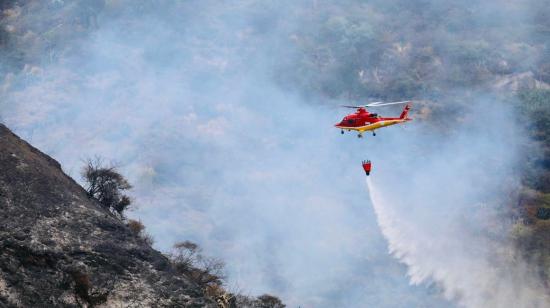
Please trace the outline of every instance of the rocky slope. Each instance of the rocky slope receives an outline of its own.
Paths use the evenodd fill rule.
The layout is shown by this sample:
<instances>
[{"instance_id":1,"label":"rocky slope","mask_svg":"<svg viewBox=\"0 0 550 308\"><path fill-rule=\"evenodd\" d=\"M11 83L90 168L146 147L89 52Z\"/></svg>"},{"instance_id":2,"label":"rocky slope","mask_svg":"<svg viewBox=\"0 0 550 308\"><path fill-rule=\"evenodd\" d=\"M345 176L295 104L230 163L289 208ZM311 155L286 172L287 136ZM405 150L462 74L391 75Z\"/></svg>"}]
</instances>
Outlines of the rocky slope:
<instances>
[{"instance_id":1,"label":"rocky slope","mask_svg":"<svg viewBox=\"0 0 550 308\"><path fill-rule=\"evenodd\" d=\"M163 306L192 307L215 306L214 302L204 297L202 290L184 275L177 275L166 257L153 249L131 232L125 224L113 216L94 201L89 199L82 187L65 174L57 162L26 143L0 123L0 307L48 307L109 306L124 307Z\"/></svg>"}]
</instances>

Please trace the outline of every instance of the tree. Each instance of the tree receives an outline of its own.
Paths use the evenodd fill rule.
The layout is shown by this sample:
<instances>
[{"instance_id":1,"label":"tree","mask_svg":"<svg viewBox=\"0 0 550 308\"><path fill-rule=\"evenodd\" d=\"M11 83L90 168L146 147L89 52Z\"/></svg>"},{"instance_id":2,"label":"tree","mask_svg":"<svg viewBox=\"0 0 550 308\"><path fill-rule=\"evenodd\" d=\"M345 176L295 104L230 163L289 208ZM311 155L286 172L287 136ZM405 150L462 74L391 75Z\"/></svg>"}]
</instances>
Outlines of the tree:
<instances>
[{"instance_id":1,"label":"tree","mask_svg":"<svg viewBox=\"0 0 550 308\"><path fill-rule=\"evenodd\" d=\"M131 200L129 196L122 194L123 191L131 189L132 187L124 176L119 173L115 166L105 166L100 158L96 158L94 159L88 159L85 166L82 171L82 178L87 182L86 190L89 197L95 199L103 206L112 212L119 215L119 217L123 217L123 212L131 205Z\"/></svg>"}]
</instances>

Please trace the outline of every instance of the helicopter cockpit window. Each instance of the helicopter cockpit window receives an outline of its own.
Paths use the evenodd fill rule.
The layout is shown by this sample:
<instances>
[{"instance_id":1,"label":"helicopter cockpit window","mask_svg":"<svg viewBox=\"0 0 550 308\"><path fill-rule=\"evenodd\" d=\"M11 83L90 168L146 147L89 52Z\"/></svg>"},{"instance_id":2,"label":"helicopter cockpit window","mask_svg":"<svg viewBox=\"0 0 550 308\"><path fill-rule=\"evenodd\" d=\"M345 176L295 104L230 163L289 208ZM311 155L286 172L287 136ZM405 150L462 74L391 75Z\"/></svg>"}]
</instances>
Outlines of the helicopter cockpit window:
<instances>
[{"instance_id":1,"label":"helicopter cockpit window","mask_svg":"<svg viewBox=\"0 0 550 308\"><path fill-rule=\"evenodd\" d=\"M378 116L378 114L374 113L373 114L372 112L371 117L377 118Z\"/></svg>"},{"instance_id":2,"label":"helicopter cockpit window","mask_svg":"<svg viewBox=\"0 0 550 308\"><path fill-rule=\"evenodd\" d=\"M355 120L353 119L349 119L347 120L348 124L354 124L355 122Z\"/></svg>"}]
</instances>

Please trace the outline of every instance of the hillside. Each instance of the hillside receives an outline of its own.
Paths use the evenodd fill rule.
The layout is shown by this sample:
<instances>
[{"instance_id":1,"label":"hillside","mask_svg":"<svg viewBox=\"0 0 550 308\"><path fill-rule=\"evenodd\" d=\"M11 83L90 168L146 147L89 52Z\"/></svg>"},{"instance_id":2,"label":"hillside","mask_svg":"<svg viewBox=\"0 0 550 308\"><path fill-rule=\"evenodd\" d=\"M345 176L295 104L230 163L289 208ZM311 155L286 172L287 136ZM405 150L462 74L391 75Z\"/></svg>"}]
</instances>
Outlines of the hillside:
<instances>
[{"instance_id":1,"label":"hillside","mask_svg":"<svg viewBox=\"0 0 550 308\"><path fill-rule=\"evenodd\" d=\"M100 304L107 306L169 306L214 307L216 303L204 297L202 290L187 277L175 274L167 258L153 249L132 233L128 227L86 196L85 191L63 172L59 164L13 134L4 126L0 124L0 208L2 212L0 221L0 307L49 307L56 306L71 307Z\"/></svg>"}]
</instances>

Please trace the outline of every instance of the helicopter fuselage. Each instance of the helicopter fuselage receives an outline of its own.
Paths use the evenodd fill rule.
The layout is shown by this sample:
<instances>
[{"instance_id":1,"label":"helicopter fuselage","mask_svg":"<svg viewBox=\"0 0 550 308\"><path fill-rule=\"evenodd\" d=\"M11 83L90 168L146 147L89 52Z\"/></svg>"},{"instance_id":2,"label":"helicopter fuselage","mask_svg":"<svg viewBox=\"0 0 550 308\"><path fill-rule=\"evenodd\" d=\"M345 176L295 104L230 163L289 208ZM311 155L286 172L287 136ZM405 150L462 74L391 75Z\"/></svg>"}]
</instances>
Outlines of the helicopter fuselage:
<instances>
[{"instance_id":1,"label":"helicopter fuselage","mask_svg":"<svg viewBox=\"0 0 550 308\"><path fill-rule=\"evenodd\" d=\"M402 123L412 120L407 117L408 111L410 107L408 104L403 111L400 117L381 117L374 113L370 113L364 108L358 108L356 112L348 115L343 118L341 122L335 124L335 127L339 128L343 131L346 130L350 131L352 130L357 131L361 134L362 132L369 131L373 131L380 128Z\"/></svg>"}]
</instances>

